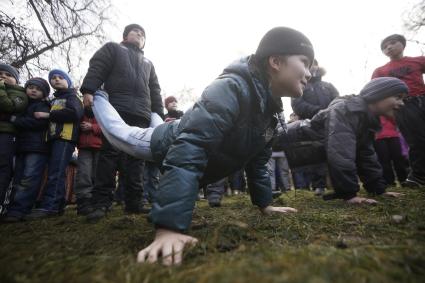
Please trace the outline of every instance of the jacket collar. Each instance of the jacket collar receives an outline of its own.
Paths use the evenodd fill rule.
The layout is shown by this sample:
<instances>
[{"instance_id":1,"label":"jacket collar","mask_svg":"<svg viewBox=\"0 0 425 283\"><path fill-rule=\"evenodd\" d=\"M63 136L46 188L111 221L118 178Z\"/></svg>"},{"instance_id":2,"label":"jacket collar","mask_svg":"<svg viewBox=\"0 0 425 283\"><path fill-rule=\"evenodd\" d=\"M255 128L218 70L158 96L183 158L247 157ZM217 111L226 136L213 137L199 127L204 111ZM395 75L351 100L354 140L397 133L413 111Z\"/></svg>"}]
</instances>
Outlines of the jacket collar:
<instances>
[{"instance_id":1,"label":"jacket collar","mask_svg":"<svg viewBox=\"0 0 425 283\"><path fill-rule=\"evenodd\" d=\"M283 111L282 101L278 100L272 96L271 91L269 87L268 80L255 69L252 64L251 55L238 60L225 69L222 76L234 74L244 79L248 85L250 89L251 94L255 100L254 104L257 110L262 113L269 112L273 115Z\"/></svg>"},{"instance_id":2,"label":"jacket collar","mask_svg":"<svg viewBox=\"0 0 425 283\"><path fill-rule=\"evenodd\" d=\"M56 90L53 94L56 98L61 97L72 95L76 95L76 90L73 88L67 88L69 89L64 89Z\"/></svg>"},{"instance_id":3,"label":"jacket collar","mask_svg":"<svg viewBox=\"0 0 425 283\"><path fill-rule=\"evenodd\" d=\"M362 112L365 114L368 125L368 129L369 129L374 132L379 131L381 127L380 123L379 116L374 115L369 111L368 106L366 102L362 97L358 96L353 96L349 98L346 104L347 109L351 112Z\"/></svg>"},{"instance_id":4,"label":"jacket collar","mask_svg":"<svg viewBox=\"0 0 425 283\"><path fill-rule=\"evenodd\" d=\"M122 45L128 48L129 49L139 52L142 52L140 53L144 54L144 51L140 48L139 48L135 45L131 43L124 41L122 41L121 44Z\"/></svg>"}]
</instances>

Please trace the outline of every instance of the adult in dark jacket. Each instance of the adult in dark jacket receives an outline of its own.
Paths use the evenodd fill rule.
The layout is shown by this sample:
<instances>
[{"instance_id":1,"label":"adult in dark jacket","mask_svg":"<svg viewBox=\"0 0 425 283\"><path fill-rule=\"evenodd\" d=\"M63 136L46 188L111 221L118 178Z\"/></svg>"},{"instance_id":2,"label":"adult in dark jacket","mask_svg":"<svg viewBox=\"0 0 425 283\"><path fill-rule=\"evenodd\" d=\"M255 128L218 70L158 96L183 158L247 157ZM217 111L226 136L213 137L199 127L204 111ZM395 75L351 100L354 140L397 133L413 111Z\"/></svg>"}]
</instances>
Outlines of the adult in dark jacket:
<instances>
[{"instance_id":1,"label":"adult in dark jacket","mask_svg":"<svg viewBox=\"0 0 425 283\"><path fill-rule=\"evenodd\" d=\"M326 73L324 69L318 66L316 59L310 71L312 75L312 77L309 81L301 97L291 99L291 103L294 113L300 117L300 119L310 119L321 110L327 108L331 101L340 95L339 94L336 88L330 83L322 81L322 78Z\"/></svg>"},{"instance_id":2,"label":"adult in dark jacket","mask_svg":"<svg viewBox=\"0 0 425 283\"><path fill-rule=\"evenodd\" d=\"M160 253L164 263L168 265L181 263L184 245L196 243L196 239L183 234L189 228L199 187L219 180L243 168L246 170L252 203L258 206L263 213L295 211L291 208L271 206L272 196L270 180L267 169L267 163L271 155L271 143L277 121L276 115L281 111L281 96L300 96L310 76L309 69L315 55L310 42L303 34L289 28L279 27L269 31L261 41L255 55L236 62L224 70L223 74L206 88L199 101L185 113L181 120L163 124L154 129L142 131L129 127L125 128L121 123L109 119L112 115L106 108L101 97L96 96L94 112L104 134L118 146L128 147L128 151L143 152L159 163L163 172L150 217L157 229L155 240L150 246L138 253L138 261L156 262ZM136 142L134 146L126 145L125 140ZM138 139L134 138L130 131L138 132ZM100 104L96 106L96 99Z\"/></svg>"},{"instance_id":3,"label":"adult in dark jacket","mask_svg":"<svg viewBox=\"0 0 425 283\"><path fill-rule=\"evenodd\" d=\"M301 97L291 99L291 104L294 112L301 119L310 119L321 110L327 108L328 106L339 94L336 88L330 83L322 81L322 78L326 72L322 67L319 67L317 60L315 60L310 70L312 77L309 81ZM324 193L326 186L326 164L318 164L298 169L297 174L305 174L311 179L311 183L316 195L321 195ZM311 184L306 184L308 188Z\"/></svg>"},{"instance_id":4,"label":"adult in dark jacket","mask_svg":"<svg viewBox=\"0 0 425 283\"><path fill-rule=\"evenodd\" d=\"M123 40L120 44L112 42L106 44L94 54L90 61L90 65L81 87L81 91L84 95L84 103L85 107L91 106L93 98L92 94L102 87L109 95L110 102L124 120L129 125L145 128L149 126L152 111L163 117L163 105L157 76L152 62L145 57L143 50L145 43L145 32L143 28L135 23L126 27L123 34ZM118 161L122 153L114 149L105 138L99 156L94 187L92 197L92 203L95 209L92 213L87 216L89 221L94 221L104 217L112 202L112 193L115 187L115 178ZM119 170L126 177L123 177L125 190L125 210L129 213L138 213L142 212L143 177L144 161L126 155L123 167Z\"/></svg>"},{"instance_id":5,"label":"adult in dark jacket","mask_svg":"<svg viewBox=\"0 0 425 283\"><path fill-rule=\"evenodd\" d=\"M362 90L358 96L348 96L335 99L326 109L321 111L312 118L310 125L304 121L305 126L301 126L303 122L290 124L286 137L291 136L292 141L297 140L321 140L324 144L330 176L335 192L324 196L325 199L341 198L350 203L377 203L373 199L357 197L357 193L360 189L359 176L364 188L371 194L376 195L384 194L391 196L398 196L398 194L390 192L385 192L387 186L383 176L382 169L374 149L373 143L375 134L380 128L379 115L392 116L403 104L402 97L408 93L407 86L400 80L393 78L381 78L370 81Z\"/></svg>"}]
</instances>

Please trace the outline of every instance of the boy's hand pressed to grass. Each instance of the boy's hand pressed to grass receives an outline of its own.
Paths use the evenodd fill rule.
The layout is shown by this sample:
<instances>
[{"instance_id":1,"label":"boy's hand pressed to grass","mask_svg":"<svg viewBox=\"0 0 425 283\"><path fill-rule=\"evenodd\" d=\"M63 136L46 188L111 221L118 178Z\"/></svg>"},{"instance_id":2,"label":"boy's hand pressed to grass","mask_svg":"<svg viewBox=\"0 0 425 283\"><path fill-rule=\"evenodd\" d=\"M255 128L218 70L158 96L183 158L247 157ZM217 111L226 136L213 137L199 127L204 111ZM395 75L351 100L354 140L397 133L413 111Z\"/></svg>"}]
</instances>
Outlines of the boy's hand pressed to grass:
<instances>
[{"instance_id":1,"label":"boy's hand pressed to grass","mask_svg":"<svg viewBox=\"0 0 425 283\"><path fill-rule=\"evenodd\" d=\"M268 206L264 208L260 208L260 211L265 215L269 215L273 213L288 213L297 212L297 209L289 207L280 207Z\"/></svg>"},{"instance_id":2,"label":"boy's hand pressed to grass","mask_svg":"<svg viewBox=\"0 0 425 283\"><path fill-rule=\"evenodd\" d=\"M138 253L137 260L140 263L148 262L149 263L156 263L160 255L162 258L162 263L166 266L178 265L181 264L183 257L183 251L186 246L195 246L198 241L196 238L181 233L166 229L160 229L162 228L156 230L155 240L147 247ZM297 212L296 209L289 207L280 207L268 206L264 208L260 208L260 211L265 215L269 215L273 213L284 213Z\"/></svg>"},{"instance_id":3,"label":"boy's hand pressed to grass","mask_svg":"<svg viewBox=\"0 0 425 283\"><path fill-rule=\"evenodd\" d=\"M154 263L158 261L159 254L162 258L162 263L167 266L176 265L182 263L183 251L186 245L194 246L198 241L196 238L183 234L173 231L165 229L157 229L155 238L153 242L147 247L139 252L137 257L137 261L141 263L146 262L150 263Z\"/></svg>"}]
</instances>

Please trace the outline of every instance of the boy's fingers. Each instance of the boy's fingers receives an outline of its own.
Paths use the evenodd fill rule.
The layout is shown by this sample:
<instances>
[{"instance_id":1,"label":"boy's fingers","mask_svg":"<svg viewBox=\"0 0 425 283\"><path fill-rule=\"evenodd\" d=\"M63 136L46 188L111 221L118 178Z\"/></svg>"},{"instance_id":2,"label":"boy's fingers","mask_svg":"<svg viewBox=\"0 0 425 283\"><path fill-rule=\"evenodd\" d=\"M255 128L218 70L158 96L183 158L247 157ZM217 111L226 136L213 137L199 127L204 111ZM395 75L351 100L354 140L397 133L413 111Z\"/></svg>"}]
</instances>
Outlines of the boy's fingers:
<instances>
[{"instance_id":1,"label":"boy's fingers","mask_svg":"<svg viewBox=\"0 0 425 283\"><path fill-rule=\"evenodd\" d=\"M181 264L183 256L184 244L183 242L178 242L173 246L174 260L174 264L177 265Z\"/></svg>"},{"instance_id":2,"label":"boy's fingers","mask_svg":"<svg viewBox=\"0 0 425 283\"><path fill-rule=\"evenodd\" d=\"M163 265L167 266L171 266L173 263L173 249L172 244L169 243L165 243L162 249L162 261Z\"/></svg>"},{"instance_id":3,"label":"boy's fingers","mask_svg":"<svg viewBox=\"0 0 425 283\"><path fill-rule=\"evenodd\" d=\"M284 208L285 212L298 212L298 210L294 208L288 207L286 207Z\"/></svg>"},{"instance_id":4,"label":"boy's fingers","mask_svg":"<svg viewBox=\"0 0 425 283\"><path fill-rule=\"evenodd\" d=\"M157 262L158 256L159 248L152 248L149 252L149 254L148 252L147 262L152 263L153 263Z\"/></svg>"},{"instance_id":5,"label":"boy's fingers","mask_svg":"<svg viewBox=\"0 0 425 283\"><path fill-rule=\"evenodd\" d=\"M365 201L364 202L368 204L376 204L379 203L375 200L371 199L365 199Z\"/></svg>"},{"instance_id":6,"label":"boy's fingers","mask_svg":"<svg viewBox=\"0 0 425 283\"><path fill-rule=\"evenodd\" d=\"M192 247L196 245L198 243L198 239L197 239L193 237L187 236L190 238L183 244L188 244Z\"/></svg>"},{"instance_id":7,"label":"boy's fingers","mask_svg":"<svg viewBox=\"0 0 425 283\"><path fill-rule=\"evenodd\" d=\"M149 249L150 248L146 248L140 251L139 252L137 258L137 262L141 263L145 262L146 258L147 253L148 255Z\"/></svg>"}]
</instances>

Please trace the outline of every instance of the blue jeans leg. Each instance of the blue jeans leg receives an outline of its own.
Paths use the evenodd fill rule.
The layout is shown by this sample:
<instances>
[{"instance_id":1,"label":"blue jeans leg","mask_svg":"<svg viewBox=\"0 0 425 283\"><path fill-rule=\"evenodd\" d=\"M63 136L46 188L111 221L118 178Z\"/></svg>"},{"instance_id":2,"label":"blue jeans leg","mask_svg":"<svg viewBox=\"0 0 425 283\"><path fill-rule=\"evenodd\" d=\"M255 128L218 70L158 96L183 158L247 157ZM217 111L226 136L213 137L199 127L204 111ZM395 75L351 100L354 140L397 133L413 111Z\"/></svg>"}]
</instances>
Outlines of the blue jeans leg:
<instances>
[{"instance_id":1,"label":"blue jeans leg","mask_svg":"<svg viewBox=\"0 0 425 283\"><path fill-rule=\"evenodd\" d=\"M156 165L155 163L149 162L145 162L144 177L144 192L143 194L145 199L147 199L150 203L154 199L155 193L158 187L159 181L159 169Z\"/></svg>"},{"instance_id":2,"label":"blue jeans leg","mask_svg":"<svg viewBox=\"0 0 425 283\"><path fill-rule=\"evenodd\" d=\"M29 213L35 202L40 188L43 177L43 173L47 164L48 158L48 154L32 153L25 153L18 156L16 163L16 176L17 178L14 183L13 189L15 193L13 200L9 208L8 213L9 216L22 216Z\"/></svg>"},{"instance_id":3,"label":"blue jeans leg","mask_svg":"<svg viewBox=\"0 0 425 283\"><path fill-rule=\"evenodd\" d=\"M46 211L50 213L55 213L62 212L65 204L65 175L67 166L68 166L75 148L74 144L67 141L60 140L56 140L51 142L51 153L49 162L48 167L48 179L46 187L42 197L41 209Z\"/></svg>"}]
</instances>

